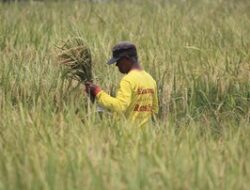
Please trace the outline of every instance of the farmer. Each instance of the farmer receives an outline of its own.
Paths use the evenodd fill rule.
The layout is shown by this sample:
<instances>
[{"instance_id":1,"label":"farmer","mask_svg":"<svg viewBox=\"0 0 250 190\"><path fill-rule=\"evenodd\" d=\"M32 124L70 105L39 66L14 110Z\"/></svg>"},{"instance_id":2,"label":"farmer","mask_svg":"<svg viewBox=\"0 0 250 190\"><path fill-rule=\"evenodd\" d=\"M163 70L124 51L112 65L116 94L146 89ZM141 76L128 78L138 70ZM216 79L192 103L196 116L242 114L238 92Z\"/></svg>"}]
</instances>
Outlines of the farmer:
<instances>
[{"instance_id":1,"label":"farmer","mask_svg":"<svg viewBox=\"0 0 250 190\"><path fill-rule=\"evenodd\" d=\"M115 64L118 68L121 73L125 75L120 82L119 88L117 92L116 97L112 97L101 89L100 87L94 84L89 82L85 84L86 92L91 96L95 97L98 104L111 111L119 113L123 115L130 121L141 126L145 124L153 118L158 111L158 107L157 86L155 81L150 74L143 70L138 60L136 46L130 42L123 41L117 44L112 48L112 52L113 56L108 62L108 64Z\"/></svg>"}]
</instances>

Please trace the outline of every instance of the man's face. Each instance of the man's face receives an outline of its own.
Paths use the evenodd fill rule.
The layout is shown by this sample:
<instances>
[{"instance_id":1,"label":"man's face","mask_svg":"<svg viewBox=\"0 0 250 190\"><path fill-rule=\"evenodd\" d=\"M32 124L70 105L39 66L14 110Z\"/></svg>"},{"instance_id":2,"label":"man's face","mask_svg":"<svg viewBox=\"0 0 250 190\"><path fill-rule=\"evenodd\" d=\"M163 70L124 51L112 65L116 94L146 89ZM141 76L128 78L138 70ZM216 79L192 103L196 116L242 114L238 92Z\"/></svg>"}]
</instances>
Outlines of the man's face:
<instances>
[{"instance_id":1,"label":"man's face","mask_svg":"<svg viewBox=\"0 0 250 190\"><path fill-rule=\"evenodd\" d=\"M116 64L116 65L121 73L126 74L130 71L132 67L132 63L128 58L124 57L124 58L119 59Z\"/></svg>"}]
</instances>

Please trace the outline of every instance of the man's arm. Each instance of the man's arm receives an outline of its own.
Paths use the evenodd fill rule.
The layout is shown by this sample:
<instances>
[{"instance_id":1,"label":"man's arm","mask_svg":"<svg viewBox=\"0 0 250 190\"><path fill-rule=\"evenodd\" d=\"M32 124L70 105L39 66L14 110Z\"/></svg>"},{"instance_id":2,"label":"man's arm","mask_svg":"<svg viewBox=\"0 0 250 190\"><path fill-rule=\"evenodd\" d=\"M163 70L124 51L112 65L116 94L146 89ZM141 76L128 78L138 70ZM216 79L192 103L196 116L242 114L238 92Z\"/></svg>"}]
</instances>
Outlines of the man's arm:
<instances>
[{"instance_id":1,"label":"man's arm","mask_svg":"<svg viewBox=\"0 0 250 190\"><path fill-rule=\"evenodd\" d=\"M119 112L124 112L128 107L130 105L132 93L132 90L130 82L124 79L122 79L120 83L119 89L118 89L116 97L112 97L105 92L103 91L101 91L96 95L96 99L99 104L104 107L112 111Z\"/></svg>"}]
</instances>

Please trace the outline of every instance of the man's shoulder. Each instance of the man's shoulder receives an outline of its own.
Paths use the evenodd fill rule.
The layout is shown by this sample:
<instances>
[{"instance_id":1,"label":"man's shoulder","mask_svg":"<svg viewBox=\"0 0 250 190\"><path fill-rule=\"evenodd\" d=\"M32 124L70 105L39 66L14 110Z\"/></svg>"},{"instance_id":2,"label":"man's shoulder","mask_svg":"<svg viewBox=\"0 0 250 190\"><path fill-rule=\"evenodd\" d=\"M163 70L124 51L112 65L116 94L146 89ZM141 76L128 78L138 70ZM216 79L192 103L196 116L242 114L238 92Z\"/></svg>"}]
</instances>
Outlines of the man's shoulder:
<instances>
[{"instance_id":1,"label":"man's shoulder","mask_svg":"<svg viewBox=\"0 0 250 190\"><path fill-rule=\"evenodd\" d=\"M130 72L122 78L122 81L127 81L133 83L150 82L148 83L153 82L155 85L156 83L156 82L153 77L149 73L144 70L138 71L135 70L135 71Z\"/></svg>"},{"instance_id":2,"label":"man's shoulder","mask_svg":"<svg viewBox=\"0 0 250 190\"><path fill-rule=\"evenodd\" d=\"M122 78L120 82L121 83L129 83L131 85L137 82L138 81L138 77L139 73L136 71L132 71L130 72L124 76Z\"/></svg>"},{"instance_id":3,"label":"man's shoulder","mask_svg":"<svg viewBox=\"0 0 250 190\"><path fill-rule=\"evenodd\" d=\"M149 78L153 80L155 79L150 74L144 70L134 70L128 73L128 74L123 77L123 79L126 79L124 80L129 79L142 78L147 77L145 78Z\"/></svg>"},{"instance_id":4,"label":"man's shoulder","mask_svg":"<svg viewBox=\"0 0 250 190\"><path fill-rule=\"evenodd\" d=\"M123 76L122 80L130 80L134 78L136 74L136 72L132 71L129 72L129 73L124 76Z\"/></svg>"},{"instance_id":5,"label":"man's shoulder","mask_svg":"<svg viewBox=\"0 0 250 190\"><path fill-rule=\"evenodd\" d=\"M152 75L149 73L145 71L144 71L146 76L153 81L156 82Z\"/></svg>"}]
</instances>

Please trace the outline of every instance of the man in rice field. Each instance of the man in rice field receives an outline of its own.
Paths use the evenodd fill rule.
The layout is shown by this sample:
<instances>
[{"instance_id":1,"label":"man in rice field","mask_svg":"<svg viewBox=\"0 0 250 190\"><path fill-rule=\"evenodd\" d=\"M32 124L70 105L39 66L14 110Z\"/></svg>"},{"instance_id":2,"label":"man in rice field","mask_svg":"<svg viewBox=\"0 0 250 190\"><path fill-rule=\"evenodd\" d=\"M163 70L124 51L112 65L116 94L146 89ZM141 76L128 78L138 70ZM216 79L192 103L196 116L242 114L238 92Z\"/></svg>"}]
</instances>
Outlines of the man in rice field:
<instances>
[{"instance_id":1,"label":"man in rice field","mask_svg":"<svg viewBox=\"0 0 250 190\"><path fill-rule=\"evenodd\" d=\"M132 43L124 41L117 44L112 48L112 52L113 56L108 62L108 64L115 64L118 68L121 73L125 75L120 82L119 88L117 92L116 97L112 97L104 91L98 86L94 84L89 82L85 84L86 88L86 92L92 96L96 99L97 103L104 107L113 112L119 113L123 115L130 121L135 124L142 126L153 118L158 111L157 85L155 81L150 74L143 70L143 69L139 63L137 53L136 46Z\"/></svg>"}]
</instances>

